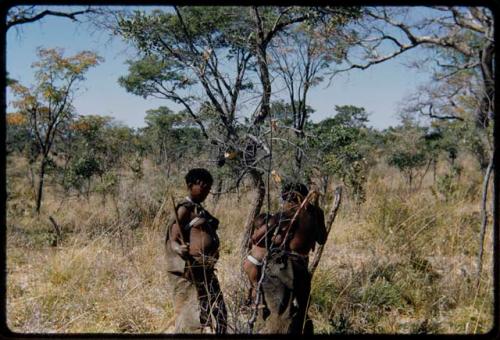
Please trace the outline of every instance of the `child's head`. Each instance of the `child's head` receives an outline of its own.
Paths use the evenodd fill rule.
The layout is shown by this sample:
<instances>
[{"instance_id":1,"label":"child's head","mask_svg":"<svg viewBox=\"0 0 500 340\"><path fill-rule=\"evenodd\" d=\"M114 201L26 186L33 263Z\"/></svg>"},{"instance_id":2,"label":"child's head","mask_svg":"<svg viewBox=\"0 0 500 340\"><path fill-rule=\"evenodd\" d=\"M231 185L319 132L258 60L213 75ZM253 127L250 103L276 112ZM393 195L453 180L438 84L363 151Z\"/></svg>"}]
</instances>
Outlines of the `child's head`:
<instances>
[{"instance_id":1,"label":"child's head","mask_svg":"<svg viewBox=\"0 0 500 340\"><path fill-rule=\"evenodd\" d=\"M287 202L291 202L300 203L307 195L309 191L306 185L296 182L288 182L282 187L281 196L282 200Z\"/></svg>"},{"instance_id":2,"label":"child's head","mask_svg":"<svg viewBox=\"0 0 500 340\"><path fill-rule=\"evenodd\" d=\"M203 168L196 168L189 170L185 177L186 184L190 193L191 198L196 202L200 202L204 201L210 191L213 182L213 178L210 173L210 172Z\"/></svg>"}]
</instances>

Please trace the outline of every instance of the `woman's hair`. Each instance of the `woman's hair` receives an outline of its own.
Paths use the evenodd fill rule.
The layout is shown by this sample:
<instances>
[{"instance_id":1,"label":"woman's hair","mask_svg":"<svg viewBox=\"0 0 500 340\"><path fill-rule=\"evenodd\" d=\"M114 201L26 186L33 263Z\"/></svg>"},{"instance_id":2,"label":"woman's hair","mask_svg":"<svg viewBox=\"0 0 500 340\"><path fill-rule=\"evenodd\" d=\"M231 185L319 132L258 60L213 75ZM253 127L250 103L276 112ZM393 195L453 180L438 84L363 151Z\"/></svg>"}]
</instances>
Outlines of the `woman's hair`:
<instances>
[{"instance_id":1,"label":"woman's hair","mask_svg":"<svg viewBox=\"0 0 500 340\"><path fill-rule=\"evenodd\" d=\"M290 182L285 184L282 188L281 193L281 198L285 201L297 201L298 195L302 196L300 200L304 199L307 195L309 191L306 185L296 182Z\"/></svg>"},{"instance_id":2,"label":"woman's hair","mask_svg":"<svg viewBox=\"0 0 500 340\"><path fill-rule=\"evenodd\" d=\"M188 185L192 184L196 184L197 181L201 181L207 184L211 185L213 182L213 178L209 171L203 168L194 168L190 170L189 170L185 177L186 184Z\"/></svg>"}]
</instances>

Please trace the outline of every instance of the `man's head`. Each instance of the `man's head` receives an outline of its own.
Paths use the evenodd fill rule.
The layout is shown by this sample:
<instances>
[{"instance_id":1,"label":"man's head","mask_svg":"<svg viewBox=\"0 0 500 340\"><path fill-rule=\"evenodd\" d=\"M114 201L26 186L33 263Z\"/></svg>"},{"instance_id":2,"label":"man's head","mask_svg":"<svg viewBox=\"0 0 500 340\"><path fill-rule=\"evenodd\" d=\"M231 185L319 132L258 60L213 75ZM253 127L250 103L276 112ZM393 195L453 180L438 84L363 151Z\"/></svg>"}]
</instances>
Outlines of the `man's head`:
<instances>
[{"instance_id":1,"label":"man's head","mask_svg":"<svg viewBox=\"0 0 500 340\"><path fill-rule=\"evenodd\" d=\"M196 202L203 202L209 194L213 182L213 178L210 173L210 172L203 168L196 168L189 170L185 177L186 184L188 188L191 198Z\"/></svg>"},{"instance_id":2,"label":"man's head","mask_svg":"<svg viewBox=\"0 0 500 340\"><path fill-rule=\"evenodd\" d=\"M288 182L282 187L281 196L282 200L288 202L300 203L307 195L309 191L306 185L296 182Z\"/></svg>"}]
</instances>

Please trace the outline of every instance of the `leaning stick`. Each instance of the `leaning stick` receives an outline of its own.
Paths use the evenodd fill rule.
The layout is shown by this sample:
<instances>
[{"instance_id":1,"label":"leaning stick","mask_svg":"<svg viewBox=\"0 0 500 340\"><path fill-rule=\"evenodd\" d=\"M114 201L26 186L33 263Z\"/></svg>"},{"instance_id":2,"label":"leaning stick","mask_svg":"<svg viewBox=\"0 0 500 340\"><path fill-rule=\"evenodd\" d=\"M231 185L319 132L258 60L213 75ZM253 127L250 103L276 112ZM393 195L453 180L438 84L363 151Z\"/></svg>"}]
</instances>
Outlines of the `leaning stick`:
<instances>
[{"instance_id":1,"label":"leaning stick","mask_svg":"<svg viewBox=\"0 0 500 340\"><path fill-rule=\"evenodd\" d=\"M325 243L322 245L320 245L315 253L313 260L309 269L310 277L311 282L314 273L318 265L324 249L325 244L338 211L341 201L342 188L339 185L335 190L335 199L330 210L326 223L326 232ZM303 322L302 328L304 328L310 304L311 295L309 294L307 303L306 308L305 316Z\"/></svg>"},{"instance_id":2,"label":"leaning stick","mask_svg":"<svg viewBox=\"0 0 500 340\"><path fill-rule=\"evenodd\" d=\"M338 211L341 201L342 189L339 185L335 190L335 199L333 204L328 215L326 226L326 239L327 239ZM310 275L311 279L318 265L323 252L326 242L325 240L325 244L320 245L315 253L314 257L311 263L309 270Z\"/></svg>"}]
</instances>

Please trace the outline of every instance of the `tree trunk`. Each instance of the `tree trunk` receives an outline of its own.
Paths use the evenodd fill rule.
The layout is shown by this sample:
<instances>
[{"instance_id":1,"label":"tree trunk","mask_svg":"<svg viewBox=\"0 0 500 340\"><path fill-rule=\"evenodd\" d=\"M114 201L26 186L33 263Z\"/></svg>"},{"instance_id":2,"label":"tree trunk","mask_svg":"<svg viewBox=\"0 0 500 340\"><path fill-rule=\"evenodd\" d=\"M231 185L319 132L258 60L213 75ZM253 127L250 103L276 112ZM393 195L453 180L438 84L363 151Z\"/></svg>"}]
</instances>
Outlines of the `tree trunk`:
<instances>
[{"instance_id":1,"label":"tree trunk","mask_svg":"<svg viewBox=\"0 0 500 340\"><path fill-rule=\"evenodd\" d=\"M329 177L328 175L324 175L321 179L322 187L322 194L320 198L320 204L323 205L326 203L326 197L328 189L329 181Z\"/></svg>"},{"instance_id":2,"label":"tree trunk","mask_svg":"<svg viewBox=\"0 0 500 340\"><path fill-rule=\"evenodd\" d=\"M437 167L437 160L435 157L433 160L433 185L437 184L436 183L436 179Z\"/></svg>"},{"instance_id":3,"label":"tree trunk","mask_svg":"<svg viewBox=\"0 0 500 340\"><path fill-rule=\"evenodd\" d=\"M297 148L295 151L295 163L297 171L297 175L300 175L300 170L301 170L303 154L301 150Z\"/></svg>"},{"instance_id":4,"label":"tree trunk","mask_svg":"<svg viewBox=\"0 0 500 340\"><path fill-rule=\"evenodd\" d=\"M267 62L267 42L265 41L263 24L257 7L253 7L251 12L256 26L255 28L256 40L255 52L257 56L257 64L260 72L259 76L262 86L262 93L260 107L260 112L258 112L254 120L254 124L258 125L263 122L265 118L269 115L270 110L271 84L268 65Z\"/></svg>"},{"instance_id":5,"label":"tree trunk","mask_svg":"<svg viewBox=\"0 0 500 340\"><path fill-rule=\"evenodd\" d=\"M481 209L481 227L479 239L479 249L477 261L477 266L476 279L479 284L480 275L482 270L482 260L484 248L484 241L487 223L488 218L487 215L486 205L487 201L488 191L489 182L494 165L494 155L492 155L491 159L485 174L483 182L482 194Z\"/></svg>"},{"instance_id":6,"label":"tree trunk","mask_svg":"<svg viewBox=\"0 0 500 340\"><path fill-rule=\"evenodd\" d=\"M216 208L220 198L222 189L222 178L218 178L215 184L215 192L213 195L213 199L212 201L214 206L214 210Z\"/></svg>"},{"instance_id":7,"label":"tree trunk","mask_svg":"<svg viewBox=\"0 0 500 340\"><path fill-rule=\"evenodd\" d=\"M493 42L491 41L484 46L480 52L480 56L481 62L480 67L483 79L483 92L479 108L477 109L476 116L476 124L480 129L484 129L488 127L490 119L490 114L494 112L494 105L493 107L495 92L495 86L493 64L495 47Z\"/></svg>"},{"instance_id":8,"label":"tree trunk","mask_svg":"<svg viewBox=\"0 0 500 340\"><path fill-rule=\"evenodd\" d=\"M246 256L248 249L249 249L251 236L253 232L253 223L255 219L259 214L263 204L265 196L266 191L263 179L262 178L262 173L256 170L252 170L251 174L254 186L256 190L252 206L248 214L244 229L245 230L243 239L241 245L241 253L242 257Z\"/></svg>"},{"instance_id":9,"label":"tree trunk","mask_svg":"<svg viewBox=\"0 0 500 340\"><path fill-rule=\"evenodd\" d=\"M412 193L412 187L413 177L413 173L411 169L408 176L409 194L410 193Z\"/></svg>"},{"instance_id":10,"label":"tree trunk","mask_svg":"<svg viewBox=\"0 0 500 340\"><path fill-rule=\"evenodd\" d=\"M37 194L36 199L36 211L38 215L40 212L41 205L43 192L44 180L47 156L44 155L41 162L39 174L39 178Z\"/></svg>"},{"instance_id":11,"label":"tree trunk","mask_svg":"<svg viewBox=\"0 0 500 340\"><path fill-rule=\"evenodd\" d=\"M35 177L32 164L29 164L29 178L32 190L34 190L35 186Z\"/></svg>"}]
</instances>

